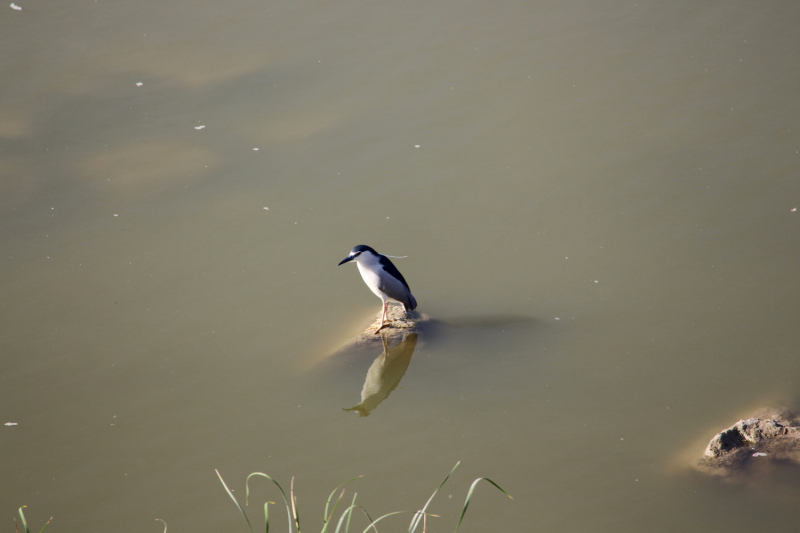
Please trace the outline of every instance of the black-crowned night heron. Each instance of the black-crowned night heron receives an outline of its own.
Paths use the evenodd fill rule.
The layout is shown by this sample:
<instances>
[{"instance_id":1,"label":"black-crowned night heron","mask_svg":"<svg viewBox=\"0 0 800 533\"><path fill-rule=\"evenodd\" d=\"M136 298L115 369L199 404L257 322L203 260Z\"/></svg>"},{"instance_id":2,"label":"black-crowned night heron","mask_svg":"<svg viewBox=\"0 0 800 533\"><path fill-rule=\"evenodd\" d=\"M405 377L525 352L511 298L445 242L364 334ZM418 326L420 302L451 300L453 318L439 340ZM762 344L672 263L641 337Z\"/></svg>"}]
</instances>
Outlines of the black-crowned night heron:
<instances>
[{"instance_id":1,"label":"black-crowned night heron","mask_svg":"<svg viewBox=\"0 0 800 533\"><path fill-rule=\"evenodd\" d=\"M406 312L413 310L417 307L417 303L404 277L387 257L378 253L370 247L365 245L359 245L354 247L347 257L341 261L339 265L352 261L356 261L363 280L373 293L383 300L383 308L380 326L376 329L375 335L383 328L387 314L389 299L394 300L402 304Z\"/></svg>"}]
</instances>

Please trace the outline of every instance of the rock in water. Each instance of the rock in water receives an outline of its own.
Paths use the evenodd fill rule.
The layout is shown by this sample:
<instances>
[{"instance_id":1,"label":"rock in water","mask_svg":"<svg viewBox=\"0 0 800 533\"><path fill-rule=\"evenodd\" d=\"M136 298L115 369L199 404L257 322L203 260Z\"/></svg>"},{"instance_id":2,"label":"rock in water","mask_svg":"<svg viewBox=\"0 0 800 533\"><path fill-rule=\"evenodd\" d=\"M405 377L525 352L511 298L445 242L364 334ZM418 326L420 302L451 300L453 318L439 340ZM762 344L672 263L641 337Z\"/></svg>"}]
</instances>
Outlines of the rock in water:
<instances>
[{"instance_id":1,"label":"rock in water","mask_svg":"<svg viewBox=\"0 0 800 533\"><path fill-rule=\"evenodd\" d=\"M711 439L698 466L702 470L716 474L728 475L743 467L751 460L766 461L789 461L800 466L800 420L790 411L779 409L770 409L762 412L756 416L745 420L741 420L729 428L719 433Z\"/></svg>"},{"instance_id":2,"label":"rock in water","mask_svg":"<svg viewBox=\"0 0 800 533\"><path fill-rule=\"evenodd\" d=\"M336 352L339 353L367 347L382 347L382 337L393 344L402 340L412 334L419 334L425 325L431 322L431 317L415 312L406 313L402 306L389 305L386 324L379 334L375 334L376 328L380 325L381 313L379 312L375 320L357 336Z\"/></svg>"}]
</instances>

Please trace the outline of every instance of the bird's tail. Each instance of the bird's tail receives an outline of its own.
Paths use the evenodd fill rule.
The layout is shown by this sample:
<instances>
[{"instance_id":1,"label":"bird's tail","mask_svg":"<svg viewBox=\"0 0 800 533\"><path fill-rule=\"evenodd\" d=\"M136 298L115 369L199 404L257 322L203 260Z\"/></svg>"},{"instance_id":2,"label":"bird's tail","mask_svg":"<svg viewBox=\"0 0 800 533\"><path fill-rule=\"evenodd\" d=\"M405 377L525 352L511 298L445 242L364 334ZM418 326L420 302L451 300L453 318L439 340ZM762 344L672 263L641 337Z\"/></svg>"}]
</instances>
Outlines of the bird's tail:
<instances>
[{"instance_id":1,"label":"bird's tail","mask_svg":"<svg viewBox=\"0 0 800 533\"><path fill-rule=\"evenodd\" d=\"M417 304L416 300L413 295L409 293L409 297L408 302L404 302L404 307L406 312L411 311L412 311L417 308Z\"/></svg>"}]
</instances>

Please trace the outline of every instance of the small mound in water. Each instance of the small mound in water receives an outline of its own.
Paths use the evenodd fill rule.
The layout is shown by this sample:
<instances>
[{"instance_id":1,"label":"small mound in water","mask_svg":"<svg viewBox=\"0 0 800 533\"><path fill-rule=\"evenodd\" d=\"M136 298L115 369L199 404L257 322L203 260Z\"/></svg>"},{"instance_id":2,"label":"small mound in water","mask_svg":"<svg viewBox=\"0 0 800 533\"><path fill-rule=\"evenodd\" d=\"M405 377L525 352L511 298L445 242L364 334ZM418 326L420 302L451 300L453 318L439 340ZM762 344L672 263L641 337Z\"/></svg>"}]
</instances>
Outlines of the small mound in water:
<instances>
[{"instance_id":1,"label":"small mound in water","mask_svg":"<svg viewBox=\"0 0 800 533\"><path fill-rule=\"evenodd\" d=\"M431 322L431 317L415 312L406 313L402 306L389 306L386 323L379 334L374 334L382 319L380 311L374 321L355 338L339 349L337 353L355 349L376 347L380 349L383 345L382 337L391 343L399 342L411 334L418 334L426 324Z\"/></svg>"},{"instance_id":2,"label":"small mound in water","mask_svg":"<svg viewBox=\"0 0 800 533\"><path fill-rule=\"evenodd\" d=\"M763 462L776 462L800 465L800 419L787 409L767 409L748 419L740 421L712 438L697 466L702 471L713 474L727 476L746 468L756 461Z\"/></svg>"}]
</instances>

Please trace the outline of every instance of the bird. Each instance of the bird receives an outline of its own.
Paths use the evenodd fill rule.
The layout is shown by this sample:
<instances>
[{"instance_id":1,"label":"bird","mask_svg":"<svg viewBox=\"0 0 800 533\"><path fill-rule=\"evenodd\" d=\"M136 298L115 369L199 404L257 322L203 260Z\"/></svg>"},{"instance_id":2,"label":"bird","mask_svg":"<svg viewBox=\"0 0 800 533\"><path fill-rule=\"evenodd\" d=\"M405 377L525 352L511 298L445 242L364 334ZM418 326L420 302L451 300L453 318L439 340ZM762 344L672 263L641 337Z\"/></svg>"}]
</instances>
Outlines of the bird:
<instances>
[{"instance_id":1,"label":"bird","mask_svg":"<svg viewBox=\"0 0 800 533\"><path fill-rule=\"evenodd\" d=\"M416 309L418 303L412 294L408 284L402 275L389 258L376 252L373 248L365 245L358 245L353 248L347 257L342 260L337 266L353 261L357 263L359 270L364 281L371 291L383 301L383 306L380 325L374 333L378 334L385 325L389 299L394 300L402 304L406 312Z\"/></svg>"}]
</instances>

